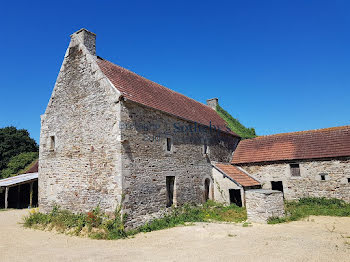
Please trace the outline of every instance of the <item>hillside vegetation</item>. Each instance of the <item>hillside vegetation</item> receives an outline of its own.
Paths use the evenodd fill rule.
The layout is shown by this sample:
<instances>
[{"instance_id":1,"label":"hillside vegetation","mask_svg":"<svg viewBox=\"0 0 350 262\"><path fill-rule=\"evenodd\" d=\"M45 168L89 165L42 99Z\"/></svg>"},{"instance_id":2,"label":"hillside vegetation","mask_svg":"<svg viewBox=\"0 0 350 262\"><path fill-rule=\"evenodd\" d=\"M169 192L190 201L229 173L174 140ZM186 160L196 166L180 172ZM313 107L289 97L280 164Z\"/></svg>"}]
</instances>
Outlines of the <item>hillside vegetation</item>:
<instances>
[{"instance_id":1,"label":"hillside vegetation","mask_svg":"<svg viewBox=\"0 0 350 262\"><path fill-rule=\"evenodd\" d=\"M26 170L27 166L31 164L35 160L38 158L38 146L34 139L31 138L28 131L24 129L18 129L12 126L0 128L0 178L6 178L10 176L15 175L22 172L22 170Z\"/></svg>"},{"instance_id":2,"label":"hillside vegetation","mask_svg":"<svg viewBox=\"0 0 350 262\"><path fill-rule=\"evenodd\" d=\"M39 153L37 152L27 152L23 153L20 153L19 155L12 157L8 163L6 168L1 171L0 176L2 178L6 178L20 174L26 173L26 171L30 169L35 163L39 157Z\"/></svg>"},{"instance_id":3,"label":"hillside vegetation","mask_svg":"<svg viewBox=\"0 0 350 262\"><path fill-rule=\"evenodd\" d=\"M225 120L228 126L231 130L237 134L243 138L241 139L253 138L257 136L254 128L248 128L241 124L238 120L233 117L226 111L221 107L218 104L216 110L222 119Z\"/></svg>"}]
</instances>

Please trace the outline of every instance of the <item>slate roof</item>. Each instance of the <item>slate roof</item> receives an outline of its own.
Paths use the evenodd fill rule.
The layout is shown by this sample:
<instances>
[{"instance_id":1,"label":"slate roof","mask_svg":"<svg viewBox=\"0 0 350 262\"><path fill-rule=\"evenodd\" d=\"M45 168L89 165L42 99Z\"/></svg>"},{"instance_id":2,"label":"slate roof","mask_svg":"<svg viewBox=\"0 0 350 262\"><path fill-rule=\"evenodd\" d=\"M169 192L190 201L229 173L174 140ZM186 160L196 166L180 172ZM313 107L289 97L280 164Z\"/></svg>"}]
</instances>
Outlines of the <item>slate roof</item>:
<instances>
[{"instance_id":1,"label":"slate roof","mask_svg":"<svg viewBox=\"0 0 350 262\"><path fill-rule=\"evenodd\" d=\"M244 187L259 186L261 185L258 181L253 178L245 173L235 166L230 164L220 164L218 163L214 166L226 175L231 178L239 184Z\"/></svg>"},{"instance_id":2,"label":"slate roof","mask_svg":"<svg viewBox=\"0 0 350 262\"><path fill-rule=\"evenodd\" d=\"M265 136L244 140L239 143L237 148L233 155L232 164L240 164L277 161L311 159L318 159L350 156L350 126L337 127L306 131Z\"/></svg>"},{"instance_id":3,"label":"slate roof","mask_svg":"<svg viewBox=\"0 0 350 262\"><path fill-rule=\"evenodd\" d=\"M221 128L219 129L226 132L238 137L238 135L226 128L227 124L218 114L215 110L210 107L156 83L151 81L132 72L99 57L97 57L97 63L102 71L119 91L127 99L145 106L159 110L179 118L207 126L214 125Z\"/></svg>"}]
</instances>

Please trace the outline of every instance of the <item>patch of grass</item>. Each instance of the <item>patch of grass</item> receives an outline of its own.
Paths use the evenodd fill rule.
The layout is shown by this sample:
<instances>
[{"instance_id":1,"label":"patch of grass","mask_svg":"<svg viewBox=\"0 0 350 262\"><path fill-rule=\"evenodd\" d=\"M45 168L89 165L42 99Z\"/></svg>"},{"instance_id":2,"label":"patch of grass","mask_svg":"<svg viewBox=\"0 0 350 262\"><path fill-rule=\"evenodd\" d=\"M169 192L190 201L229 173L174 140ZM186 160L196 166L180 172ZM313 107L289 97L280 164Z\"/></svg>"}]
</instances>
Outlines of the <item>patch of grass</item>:
<instances>
[{"instance_id":1,"label":"patch of grass","mask_svg":"<svg viewBox=\"0 0 350 262\"><path fill-rule=\"evenodd\" d=\"M183 225L189 222L210 222L214 221L229 222L240 222L245 221L247 217L245 208L242 208L235 205L231 205L227 206L212 201L208 201L202 206L196 206L184 205L183 207L175 208L168 214L161 218L152 221L142 226L137 230L140 232L147 232L169 228L179 225Z\"/></svg>"},{"instance_id":2,"label":"patch of grass","mask_svg":"<svg viewBox=\"0 0 350 262\"><path fill-rule=\"evenodd\" d=\"M271 217L268 221L269 224L274 224L295 221L302 219L309 216L331 216L350 217L350 204L342 200L337 199L317 198L303 198L298 201L285 201L285 210L288 215L284 218Z\"/></svg>"},{"instance_id":3,"label":"patch of grass","mask_svg":"<svg viewBox=\"0 0 350 262\"><path fill-rule=\"evenodd\" d=\"M117 239L129 237L141 232L149 232L174 227L178 225L187 225L196 222L209 222L213 221L236 222L242 222L247 219L246 210L234 205L227 206L210 201L202 206L194 206L186 205L173 209L161 218L153 220L138 228L127 231L124 226L127 218L127 214L121 215L121 206L117 208L113 216L108 216L104 214L97 208L90 212L86 213L75 214L67 210L63 210L55 206L52 211L47 214L41 213L34 209L28 216L24 218L24 226L38 228L54 228L60 232L67 232L79 235L83 234L85 228L87 229L89 237L96 239Z\"/></svg>"},{"instance_id":4,"label":"patch of grass","mask_svg":"<svg viewBox=\"0 0 350 262\"><path fill-rule=\"evenodd\" d=\"M270 224L276 224L283 223L287 222L287 218L285 217L269 217L267 223Z\"/></svg>"}]
</instances>

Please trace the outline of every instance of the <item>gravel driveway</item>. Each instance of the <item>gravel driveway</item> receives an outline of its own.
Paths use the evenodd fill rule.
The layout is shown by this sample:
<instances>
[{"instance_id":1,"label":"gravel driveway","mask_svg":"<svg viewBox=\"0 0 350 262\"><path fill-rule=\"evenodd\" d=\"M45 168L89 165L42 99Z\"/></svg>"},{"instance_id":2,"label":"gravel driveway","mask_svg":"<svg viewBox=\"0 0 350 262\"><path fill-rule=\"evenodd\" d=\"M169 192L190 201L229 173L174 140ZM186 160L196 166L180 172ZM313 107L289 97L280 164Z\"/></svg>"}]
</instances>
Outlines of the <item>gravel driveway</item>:
<instances>
[{"instance_id":1,"label":"gravel driveway","mask_svg":"<svg viewBox=\"0 0 350 262\"><path fill-rule=\"evenodd\" d=\"M10 210L8 211L0 211L0 261L57 261L61 262L66 261L199 261L313 261L350 261L350 218L324 217L310 217L308 220L276 225L266 225L254 224L249 227L244 227L240 224L199 223L193 226L180 227L138 235L133 238L122 240L108 241L74 237L48 232L23 228L20 223L23 215L27 214L28 210Z\"/></svg>"}]
</instances>

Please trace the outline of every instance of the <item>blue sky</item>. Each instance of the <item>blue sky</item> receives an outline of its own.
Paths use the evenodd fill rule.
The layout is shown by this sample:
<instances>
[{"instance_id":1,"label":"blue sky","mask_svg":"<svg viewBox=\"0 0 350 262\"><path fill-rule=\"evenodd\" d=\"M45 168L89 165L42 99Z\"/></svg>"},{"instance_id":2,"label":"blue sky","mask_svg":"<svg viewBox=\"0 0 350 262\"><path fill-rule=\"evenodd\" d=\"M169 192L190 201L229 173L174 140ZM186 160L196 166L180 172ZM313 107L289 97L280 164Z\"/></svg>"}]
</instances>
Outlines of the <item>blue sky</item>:
<instances>
[{"instance_id":1,"label":"blue sky","mask_svg":"<svg viewBox=\"0 0 350 262\"><path fill-rule=\"evenodd\" d=\"M345 0L315 1L294 0L258 1L162 1L7 1L1 3L0 28L1 37L0 46L1 57L0 68L1 75L0 82L0 127L11 125L28 130L38 142L40 133L40 115L44 113L72 33L83 27L97 34L97 54L102 57L199 101L204 103L208 98L219 97L219 104L248 127L254 127L259 135L322 128L349 124L350 106L350 2Z\"/></svg>"}]
</instances>

